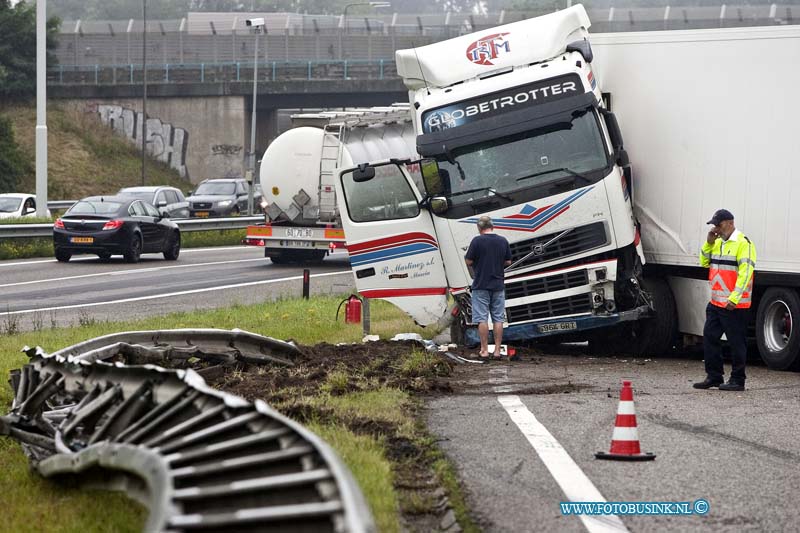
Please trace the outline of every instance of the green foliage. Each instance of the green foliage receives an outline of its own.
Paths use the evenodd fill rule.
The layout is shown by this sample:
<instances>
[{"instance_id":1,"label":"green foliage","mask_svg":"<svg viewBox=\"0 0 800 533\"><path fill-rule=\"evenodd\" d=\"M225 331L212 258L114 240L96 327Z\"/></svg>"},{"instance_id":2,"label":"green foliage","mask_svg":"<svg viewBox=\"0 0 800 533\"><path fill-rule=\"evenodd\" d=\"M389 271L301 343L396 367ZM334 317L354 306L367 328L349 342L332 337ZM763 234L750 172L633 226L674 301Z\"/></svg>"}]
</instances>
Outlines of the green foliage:
<instances>
[{"instance_id":1,"label":"green foliage","mask_svg":"<svg viewBox=\"0 0 800 533\"><path fill-rule=\"evenodd\" d=\"M34 3L18 2L12 7L9 0L0 0L0 60L0 100L25 99L33 97L35 93L36 71L36 15ZM51 52L56 46L55 36L60 25L60 20L54 16L47 21L47 34L48 66L56 65L56 58Z\"/></svg>"},{"instance_id":2,"label":"green foliage","mask_svg":"<svg viewBox=\"0 0 800 533\"><path fill-rule=\"evenodd\" d=\"M17 187L21 177L28 171L29 164L20 151L15 141L13 128L10 119L4 115L0 115L0 193L13 192L17 192ZM0 63L0 79L2 76L2 66ZM2 81L0 81L0 90L2 90Z\"/></svg>"}]
</instances>

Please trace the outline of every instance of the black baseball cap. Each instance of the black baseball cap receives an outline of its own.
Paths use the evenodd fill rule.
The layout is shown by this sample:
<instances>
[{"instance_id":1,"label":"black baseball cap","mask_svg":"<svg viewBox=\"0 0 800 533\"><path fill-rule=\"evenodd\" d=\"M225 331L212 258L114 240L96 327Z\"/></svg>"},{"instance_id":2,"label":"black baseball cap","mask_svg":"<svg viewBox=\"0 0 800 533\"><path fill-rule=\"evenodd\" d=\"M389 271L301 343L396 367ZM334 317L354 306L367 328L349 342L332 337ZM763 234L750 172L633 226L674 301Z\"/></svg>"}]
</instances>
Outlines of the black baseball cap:
<instances>
[{"instance_id":1,"label":"black baseball cap","mask_svg":"<svg viewBox=\"0 0 800 533\"><path fill-rule=\"evenodd\" d=\"M729 211L725 209L719 209L714 213L712 217L707 223L708 224L718 225L721 222L727 220L733 220L734 218L733 214Z\"/></svg>"}]
</instances>

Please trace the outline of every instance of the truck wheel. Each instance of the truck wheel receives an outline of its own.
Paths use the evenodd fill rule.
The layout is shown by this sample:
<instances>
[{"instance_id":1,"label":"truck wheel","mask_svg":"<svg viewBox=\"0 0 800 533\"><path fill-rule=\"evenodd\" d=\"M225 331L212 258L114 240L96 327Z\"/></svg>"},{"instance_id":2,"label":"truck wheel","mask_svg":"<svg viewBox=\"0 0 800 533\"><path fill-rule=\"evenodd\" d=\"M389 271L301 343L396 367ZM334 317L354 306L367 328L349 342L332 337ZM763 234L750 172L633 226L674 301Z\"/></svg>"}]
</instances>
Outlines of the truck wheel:
<instances>
[{"instance_id":1,"label":"truck wheel","mask_svg":"<svg viewBox=\"0 0 800 533\"><path fill-rule=\"evenodd\" d=\"M454 317L450 324L450 342L458 345L459 346L465 346L466 342L465 331L466 333L466 327L464 318L460 312L457 316Z\"/></svg>"},{"instance_id":2,"label":"truck wheel","mask_svg":"<svg viewBox=\"0 0 800 533\"><path fill-rule=\"evenodd\" d=\"M642 284L643 290L649 294L656 314L652 317L640 321L633 326L634 337L632 347L634 355L659 355L669 353L673 347L677 331L677 314L675 301L667 282L663 279L645 278Z\"/></svg>"},{"instance_id":3,"label":"truck wheel","mask_svg":"<svg viewBox=\"0 0 800 533\"><path fill-rule=\"evenodd\" d=\"M596 332L590 339L590 352L597 355L618 353L639 356L649 356L666 354L672 350L677 334L677 321L675 301L667 282L661 279L645 278L642 282L642 288L653 302L654 316L630 323L623 323L618 327Z\"/></svg>"},{"instance_id":4,"label":"truck wheel","mask_svg":"<svg viewBox=\"0 0 800 533\"><path fill-rule=\"evenodd\" d=\"M758 349L762 358L769 368L777 370L788 370L800 367L800 318L800 297L794 289L780 287L772 287L767 289L760 301L757 312L756 321L756 336Z\"/></svg>"}]
</instances>

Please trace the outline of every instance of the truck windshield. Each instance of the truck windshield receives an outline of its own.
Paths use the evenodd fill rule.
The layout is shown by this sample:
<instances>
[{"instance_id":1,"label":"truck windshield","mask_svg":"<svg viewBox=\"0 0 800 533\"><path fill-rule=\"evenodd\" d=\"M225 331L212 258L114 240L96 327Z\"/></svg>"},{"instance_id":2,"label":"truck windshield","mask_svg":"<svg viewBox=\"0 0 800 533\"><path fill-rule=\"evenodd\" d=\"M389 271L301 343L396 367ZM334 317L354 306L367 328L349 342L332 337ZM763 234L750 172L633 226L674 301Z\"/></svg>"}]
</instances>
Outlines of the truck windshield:
<instances>
[{"instance_id":1,"label":"truck windshield","mask_svg":"<svg viewBox=\"0 0 800 533\"><path fill-rule=\"evenodd\" d=\"M609 160L597 118L593 110L587 110L568 121L529 131L467 146L437 157L451 206L463 205L477 199L554 183L573 182L573 188L582 187L603 177L609 164Z\"/></svg>"}]
</instances>

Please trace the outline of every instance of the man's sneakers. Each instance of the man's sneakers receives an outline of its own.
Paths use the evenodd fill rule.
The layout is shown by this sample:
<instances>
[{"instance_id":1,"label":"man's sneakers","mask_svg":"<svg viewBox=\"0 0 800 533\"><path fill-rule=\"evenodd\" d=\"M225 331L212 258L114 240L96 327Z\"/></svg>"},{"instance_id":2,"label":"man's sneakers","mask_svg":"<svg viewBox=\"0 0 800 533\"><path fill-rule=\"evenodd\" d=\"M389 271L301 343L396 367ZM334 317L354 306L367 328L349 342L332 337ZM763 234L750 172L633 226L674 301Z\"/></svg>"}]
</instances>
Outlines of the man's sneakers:
<instances>
[{"instance_id":1,"label":"man's sneakers","mask_svg":"<svg viewBox=\"0 0 800 533\"><path fill-rule=\"evenodd\" d=\"M720 387L724 385L723 381L718 381L712 380L709 378L707 378L701 382L694 383L692 388L699 389L708 389L714 387Z\"/></svg>"},{"instance_id":2,"label":"man's sneakers","mask_svg":"<svg viewBox=\"0 0 800 533\"><path fill-rule=\"evenodd\" d=\"M744 391L745 389L744 383L732 380L729 380L726 384L722 381L711 380L709 377L704 380L693 384L693 388L698 389L708 389L713 387L717 387L721 390L726 391Z\"/></svg>"},{"instance_id":3,"label":"man's sneakers","mask_svg":"<svg viewBox=\"0 0 800 533\"><path fill-rule=\"evenodd\" d=\"M729 382L719 385L719 390L726 391L744 391L745 389L744 383L739 382L731 380L727 381Z\"/></svg>"}]
</instances>

